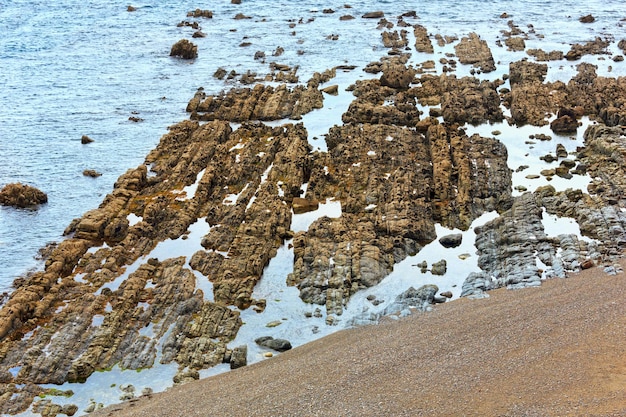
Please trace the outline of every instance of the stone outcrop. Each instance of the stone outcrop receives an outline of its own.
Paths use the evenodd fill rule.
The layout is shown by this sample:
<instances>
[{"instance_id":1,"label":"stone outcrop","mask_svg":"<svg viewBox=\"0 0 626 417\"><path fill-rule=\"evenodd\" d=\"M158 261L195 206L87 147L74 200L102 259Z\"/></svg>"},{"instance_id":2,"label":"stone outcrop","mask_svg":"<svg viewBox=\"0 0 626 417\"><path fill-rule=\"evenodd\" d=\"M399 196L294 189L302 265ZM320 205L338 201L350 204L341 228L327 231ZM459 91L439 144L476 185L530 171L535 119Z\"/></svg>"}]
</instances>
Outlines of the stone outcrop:
<instances>
[{"instance_id":1,"label":"stone outcrop","mask_svg":"<svg viewBox=\"0 0 626 417\"><path fill-rule=\"evenodd\" d=\"M299 119L304 114L323 106L323 96L319 88L319 80L312 79L307 86L297 86L292 89L283 84L275 87L259 84L252 88L245 88L232 90L220 96L207 95L203 90L199 90L187 105L187 112L191 112L191 119L204 121L217 120L227 120L235 122L240 122L248 120L257 120L266 121L284 119Z\"/></svg>"},{"instance_id":2,"label":"stone outcrop","mask_svg":"<svg viewBox=\"0 0 626 417\"><path fill-rule=\"evenodd\" d=\"M245 124L233 133L227 121L213 121L200 126L197 122L185 121L172 127L146 159L146 164L123 174L99 208L86 213L67 228L68 239L61 242L47 258L45 270L24 279L0 311L0 370L7 382L36 384L84 381L95 371L107 369L116 364L125 369L140 369L152 366L158 356L161 363L178 363L181 369L199 370L221 363L229 354L226 345L236 334L241 323L238 310L232 310L228 305L246 308L256 302L250 298L254 286L283 239L290 236L291 200L297 196L310 171L310 150L303 127L288 125L275 128L253 123ZM207 222L212 227L194 256L168 259L145 258L160 241L182 238L193 222ZM2 413L22 409L40 392L34 389L20 389L2 408ZM212 295L200 291L198 279L213 283ZM26 364L15 377L3 373L20 363ZM193 195L186 195L180 190L197 181L197 189ZM142 220L132 226L127 219L130 212ZM143 333L149 327L150 337ZM178 381L188 378L182 374Z\"/></svg>"},{"instance_id":3,"label":"stone outcrop","mask_svg":"<svg viewBox=\"0 0 626 417\"><path fill-rule=\"evenodd\" d=\"M568 82L545 83L547 66L523 60L510 65L510 91L498 90L505 81L420 73L408 65L408 55L396 52L368 65L365 72L380 75L378 79L360 80L349 88L355 97L342 118L344 125L331 128L326 136L327 152L313 152L303 124L266 125L261 122L298 118L324 104L320 85L335 76L335 70L316 75L304 85L253 86L211 96L200 89L186 106L191 118L172 126L141 165L122 174L98 208L89 211L66 227L66 239L50 250L43 269L19 280L0 311L0 413L22 412L43 389L42 384L85 381L95 372L115 367L140 370L161 362L177 364L176 384L199 378L199 371L222 362L236 368L247 364L247 346L228 348L243 323L239 312L251 307L261 313L269 301L253 299L253 292L280 246L290 241L295 259L287 283L297 288L303 301L321 306L313 315L320 318L325 307L327 324L336 324L354 293L377 284L401 261L436 239L435 224L466 230L483 212L496 211L502 215L475 230L480 272L470 274L463 286L463 295L479 297L491 288L536 286L546 277L565 276L566 271L609 263L626 248L625 180L626 152L626 86L624 78L597 77L594 65L579 64L577 75ZM543 159L561 163L543 174L566 177L587 171L593 179L587 190L557 191L550 186L513 198L506 148L498 139L466 134L461 125L503 121L502 103L511 110L511 123L542 125L553 115L571 130L583 114L604 122L590 127L585 134L585 146L570 156L564 146ZM429 284L418 289L410 288L380 313L402 316L413 308L426 311L434 304L453 296ZM472 33L455 47L459 61L487 72L496 69L488 44ZM261 79L295 83L297 68L271 62L269 79L249 71L242 75L224 70L217 75L253 85ZM314 210L327 201L341 202L341 217L320 217L305 231L291 231L292 215ZM547 214L575 218L585 239L574 234L546 235L542 221ZM153 249L189 239L193 230L204 229L193 254L180 256ZM417 51L429 54L433 50L426 28L414 26ZM406 31L382 33L390 48L406 48ZM517 48L527 35L510 22L505 44ZM291 342L267 336L256 342L278 352L290 348ZM41 413L76 412L42 400ZM444 248L461 245L460 234L440 238ZM445 274L447 261L432 262L431 274ZM455 41L436 36L441 45ZM421 106L431 106L428 115L421 114ZM384 302L370 295L372 306ZM379 28L394 27L384 19ZM436 67L433 60L420 69ZM337 86L326 91L336 95ZM428 271L426 261L419 268Z\"/></svg>"},{"instance_id":4,"label":"stone outcrop","mask_svg":"<svg viewBox=\"0 0 626 417\"><path fill-rule=\"evenodd\" d=\"M41 204L47 203L48 199L47 194L36 188L25 184L17 183L12 183L4 186L0 191L0 205L9 206L20 208L35 207Z\"/></svg>"},{"instance_id":5,"label":"stone outcrop","mask_svg":"<svg viewBox=\"0 0 626 417\"><path fill-rule=\"evenodd\" d=\"M504 93L502 97L504 106L510 107L512 122L518 125L529 124L541 126L548 124L549 115L556 115L560 118L564 116L558 114L561 109L571 108L573 113L554 123L553 130L558 133L570 133L575 131L577 127L577 119L584 115L601 120L607 125L614 126L626 123L625 99L626 87L626 78L622 77L615 78L597 77L595 65L582 63L577 66L578 73L566 84L559 81L551 83L543 82L546 70L544 64L538 64L525 61L521 61L510 64L510 71L511 91Z\"/></svg>"},{"instance_id":6,"label":"stone outcrop","mask_svg":"<svg viewBox=\"0 0 626 417\"><path fill-rule=\"evenodd\" d=\"M510 172L506 164L506 150L499 142L476 135L467 138L461 131L439 125L431 126L426 135L400 126L363 124L332 128L327 137L328 159L313 166L307 194L320 200L331 197L342 201L342 215L339 219L322 218L313 223L307 232L298 232L294 238L294 270L288 281L299 287L303 301L327 306L327 314L339 315L350 296L360 289L375 285L391 271L394 264L417 251L435 238L434 226L435 222L466 229L473 219L485 211L506 209L510 199ZM499 179L489 185L478 178Z\"/></svg>"},{"instance_id":7,"label":"stone outcrop","mask_svg":"<svg viewBox=\"0 0 626 417\"><path fill-rule=\"evenodd\" d=\"M434 49L431 41L428 35L428 31L424 26L418 25L414 25L415 47L416 51L426 53L433 53Z\"/></svg>"},{"instance_id":8,"label":"stone outcrop","mask_svg":"<svg viewBox=\"0 0 626 417\"><path fill-rule=\"evenodd\" d=\"M604 40L598 37L597 38L584 44L576 44L572 45L570 50L564 55L565 59L572 61L580 59L584 55L595 55L608 54L607 49L610 44L610 40Z\"/></svg>"},{"instance_id":9,"label":"stone outcrop","mask_svg":"<svg viewBox=\"0 0 626 417\"><path fill-rule=\"evenodd\" d=\"M197 45L194 44L185 39L181 39L173 45L170 52L170 56L179 57L183 59L193 59L198 56L198 52Z\"/></svg>"},{"instance_id":10,"label":"stone outcrop","mask_svg":"<svg viewBox=\"0 0 626 417\"><path fill-rule=\"evenodd\" d=\"M476 33L470 33L467 37L463 37L459 43L454 48L459 61L463 64L470 64L479 69L483 72L487 73L495 70L495 63L490 49L486 41L482 40Z\"/></svg>"}]
</instances>

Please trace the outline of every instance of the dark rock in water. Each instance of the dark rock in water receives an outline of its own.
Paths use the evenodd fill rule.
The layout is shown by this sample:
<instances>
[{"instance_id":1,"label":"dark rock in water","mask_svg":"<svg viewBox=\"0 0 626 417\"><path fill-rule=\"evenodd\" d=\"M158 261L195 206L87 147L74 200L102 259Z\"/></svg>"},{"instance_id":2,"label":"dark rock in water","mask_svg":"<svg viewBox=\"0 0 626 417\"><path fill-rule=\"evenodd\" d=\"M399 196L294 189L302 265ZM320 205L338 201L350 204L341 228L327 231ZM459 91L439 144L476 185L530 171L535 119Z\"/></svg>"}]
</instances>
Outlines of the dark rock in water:
<instances>
[{"instance_id":1,"label":"dark rock in water","mask_svg":"<svg viewBox=\"0 0 626 417\"><path fill-rule=\"evenodd\" d=\"M287 340L283 339L275 339L270 336L264 336L256 339L255 338L255 342L260 346L266 347L274 350L279 352L283 352L291 349L292 347L291 343Z\"/></svg>"},{"instance_id":2,"label":"dark rock in water","mask_svg":"<svg viewBox=\"0 0 626 417\"><path fill-rule=\"evenodd\" d=\"M34 187L19 183L12 183L7 185L0 190L0 205L17 207L18 208L34 207L47 202L48 198L45 193Z\"/></svg>"},{"instance_id":3,"label":"dark rock in water","mask_svg":"<svg viewBox=\"0 0 626 417\"><path fill-rule=\"evenodd\" d=\"M568 115L563 116L558 118L554 120L550 123L550 127L552 131L558 134L562 134L575 133L579 125L578 121L574 118Z\"/></svg>"},{"instance_id":4,"label":"dark rock in water","mask_svg":"<svg viewBox=\"0 0 626 417\"><path fill-rule=\"evenodd\" d=\"M380 11L376 11L374 12L369 12L362 15L362 18L370 19L383 18L384 16L384 12Z\"/></svg>"},{"instance_id":5,"label":"dark rock in water","mask_svg":"<svg viewBox=\"0 0 626 417\"><path fill-rule=\"evenodd\" d=\"M444 236L439 239L440 244L446 248L451 248L458 247L462 242L462 235L463 234L460 233L456 234L452 234Z\"/></svg>"},{"instance_id":6,"label":"dark rock in water","mask_svg":"<svg viewBox=\"0 0 626 417\"><path fill-rule=\"evenodd\" d=\"M243 345L233 349L230 360L230 369L236 369L247 365L247 345Z\"/></svg>"},{"instance_id":7,"label":"dark rock in water","mask_svg":"<svg viewBox=\"0 0 626 417\"><path fill-rule=\"evenodd\" d=\"M183 59L193 59L197 57L198 53L197 46L185 39L181 39L181 40L175 43L172 47L170 52L170 56L179 57Z\"/></svg>"},{"instance_id":8,"label":"dark rock in water","mask_svg":"<svg viewBox=\"0 0 626 417\"><path fill-rule=\"evenodd\" d=\"M81 143L83 144L87 144L93 142L94 140L89 137L90 136L84 135L81 138Z\"/></svg>"},{"instance_id":9,"label":"dark rock in water","mask_svg":"<svg viewBox=\"0 0 626 417\"><path fill-rule=\"evenodd\" d=\"M595 22L595 18L593 15L589 14L588 15L582 16L578 20L582 23L591 23Z\"/></svg>"},{"instance_id":10,"label":"dark rock in water","mask_svg":"<svg viewBox=\"0 0 626 417\"><path fill-rule=\"evenodd\" d=\"M191 11L187 13L188 18L189 17L193 17L197 18L201 17L206 18L213 18L213 12L209 10L194 9L196 10L192 11Z\"/></svg>"},{"instance_id":11,"label":"dark rock in water","mask_svg":"<svg viewBox=\"0 0 626 417\"><path fill-rule=\"evenodd\" d=\"M88 169L83 171L83 175L86 176L94 178L101 176L102 174L92 169Z\"/></svg>"}]
</instances>

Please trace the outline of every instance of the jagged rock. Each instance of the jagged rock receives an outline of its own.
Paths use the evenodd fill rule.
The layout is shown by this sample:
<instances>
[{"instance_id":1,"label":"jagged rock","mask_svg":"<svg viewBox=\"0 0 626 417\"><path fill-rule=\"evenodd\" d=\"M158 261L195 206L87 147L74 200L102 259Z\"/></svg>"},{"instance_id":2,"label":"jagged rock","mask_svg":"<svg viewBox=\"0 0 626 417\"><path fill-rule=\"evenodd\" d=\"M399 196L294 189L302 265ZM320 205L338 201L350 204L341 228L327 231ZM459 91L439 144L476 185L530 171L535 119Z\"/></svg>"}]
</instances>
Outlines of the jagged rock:
<instances>
[{"instance_id":1,"label":"jagged rock","mask_svg":"<svg viewBox=\"0 0 626 417\"><path fill-rule=\"evenodd\" d=\"M185 39L181 39L173 45L170 52L170 56L179 57L183 59L193 59L197 57L198 53L197 46Z\"/></svg>"},{"instance_id":2,"label":"jagged rock","mask_svg":"<svg viewBox=\"0 0 626 417\"><path fill-rule=\"evenodd\" d=\"M565 57L562 51L554 51L546 52L541 49L529 49L525 52L530 56L534 56L537 61L556 61L561 60Z\"/></svg>"},{"instance_id":3,"label":"jagged rock","mask_svg":"<svg viewBox=\"0 0 626 417\"><path fill-rule=\"evenodd\" d=\"M260 346L269 348L279 352L283 352L291 349L292 347L291 343L287 340L283 339L276 339L270 336L265 336L255 339L255 342Z\"/></svg>"},{"instance_id":4,"label":"jagged rock","mask_svg":"<svg viewBox=\"0 0 626 417\"><path fill-rule=\"evenodd\" d=\"M510 194L510 172L506 166L506 152L499 142L476 135L469 138L439 125L431 127L426 136L402 127L365 124L361 126L347 125L331 129L327 137L329 160L312 169L307 195L320 199L331 196L342 200L342 216L336 219L322 218L313 223L307 232L299 232L294 237L294 270L288 282L299 287L302 300L324 306L334 315L338 315L350 295L362 288L377 284L391 269L393 265L435 238L434 227L435 218L452 227L467 228L473 218L487 208L505 204ZM486 191L480 184L467 179L484 177L482 173L472 173L474 169L493 171L489 178L500 178L503 182L498 185L492 183ZM479 188L490 197L476 199ZM421 184L420 188L414 188L409 184ZM365 210L372 205L377 205L374 209ZM471 164L470 159L476 159L476 164ZM454 169L459 175L452 175Z\"/></svg>"},{"instance_id":5,"label":"jagged rock","mask_svg":"<svg viewBox=\"0 0 626 417\"><path fill-rule=\"evenodd\" d=\"M517 84L522 84L532 82L536 82L543 83L547 74L548 69L547 64L537 64L524 60L513 62L509 65L509 81L512 87Z\"/></svg>"},{"instance_id":6,"label":"jagged rock","mask_svg":"<svg viewBox=\"0 0 626 417\"><path fill-rule=\"evenodd\" d=\"M48 202L47 194L36 188L31 186L19 183L12 183L4 186L0 191L0 205L9 206L20 208L34 207Z\"/></svg>"},{"instance_id":7,"label":"jagged rock","mask_svg":"<svg viewBox=\"0 0 626 417\"><path fill-rule=\"evenodd\" d=\"M383 32L381 33L383 44L386 48L397 48L399 49L404 48L408 45L407 32L406 30L401 30L400 32L396 31L392 32Z\"/></svg>"},{"instance_id":8,"label":"jagged rock","mask_svg":"<svg viewBox=\"0 0 626 417\"><path fill-rule=\"evenodd\" d=\"M461 244L463 235L460 233L456 234L454 234L442 236L439 240L440 244L446 248L453 248L457 247Z\"/></svg>"},{"instance_id":9,"label":"jagged rock","mask_svg":"<svg viewBox=\"0 0 626 417\"><path fill-rule=\"evenodd\" d=\"M319 208L319 202L316 200L311 200L295 197L292 202L292 207L295 214L299 214L315 210Z\"/></svg>"},{"instance_id":10,"label":"jagged rock","mask_svg":"<svg viewBox=\"0 0 626 417\"><path fill-rule=\"evenodd\" d=\"M83 135L81 138L81 144L86 144L94 142L94 140L88 136L87 135Z\"/></svg>"},{"instance_id":11,"label":"jagged rock","mask_svg":"<svg viewBox=\"0 0 626 417\"><path fill-rule=\"evenodd\" d=\"M472 32L467 37L463 37L459 43L455 47L456 54L462 64L470 64L484 72L490 72L495 70L495 63L487 42L481 39L477 34Z\"/></svg>"},{"instance_id":12,"label":"jagged rock","mask_svg":"<svg viewBox=\"0 0 626 417\"><path fill-rule=\"evenodd\" d=\"M323 95L318 88L319 82L310 81L308 87L298 86L292 89L283 84L277 87L258 85L251 89L245 88L233 90L222 96L207 96L202 90L198 91L187 107L187 111L191 113L191 118L204 121L215 120L226 120L237 122L252 120L275 120L287 118L297 119L314 109L321 108L323 104Z\"/></svg>"},{"instance_id":13,"label":"jagged rock","mask_svg":"<svg viewBox=\"0 0 626 417\"><path fill-rule=\"evenodd\" d=\"M400 90L404 90L408 89L415 76L415 71L411 68L407 68L406 66L397 64L392 64L383 66L383 74L380 79L380 85Z\"/></svg>"}]
</instances>

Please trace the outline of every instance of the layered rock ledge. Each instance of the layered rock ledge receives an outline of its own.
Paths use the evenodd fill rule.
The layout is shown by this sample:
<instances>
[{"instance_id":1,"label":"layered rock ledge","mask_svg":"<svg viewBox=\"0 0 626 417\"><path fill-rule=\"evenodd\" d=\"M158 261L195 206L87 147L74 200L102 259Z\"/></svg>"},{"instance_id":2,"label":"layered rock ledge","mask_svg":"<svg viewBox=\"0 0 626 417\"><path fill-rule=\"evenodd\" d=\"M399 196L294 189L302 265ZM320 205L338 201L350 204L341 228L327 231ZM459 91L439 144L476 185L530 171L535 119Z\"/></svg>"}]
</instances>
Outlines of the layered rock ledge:
<instances>
[{"instance_id":1,"label":"layered rock ledge","mask_svg":"<svg viewBox=\"0 0 626 417\"><path fill-rule=\"evenodd\" d=\"M509 89L500 88L506 80L488 81L448 74L424 74L407 64L407 54L374 62L365 69L380 76L358 81L349 88L355 97L337 125L326 134L327 152L313 152L304 125L291 122L324 105L321 84L332 77L332 71L315 76L304 85L253 86L211 96L200 89L186 107L191 119L172 125L143 164L122 174L101 205L68 225L66 239L50 252L43 270L21 279L0 313L0 413L22 412L44 389L42 384L85 381L95 372L118 367L139 370L159 364L173 364L178 370L174 383L199 378L198 371L226 362L235 368L245 364L247 347L227 348L243 324L240 312L250 308L262 312L268 301L253 299L253 290L279 248L293 238L293 270L285 282L297 288L303 301L323 306L327 324L337 324L349 299L358 291L377 285L398 263L436 239L435 224L466 230L483 212L497 212L501 216L475 230L480 271L467 277L462 295L479 297L492 288L538 286L544 278L599 264L612 264L626 246L624 184L626 83L623 78L598 77L592 64L580 63L577 75L568 82L545 83L547 66L524 60L510 64ZM588 189L559 191L549 186L514 198L506 146L496 138L467 134L462 125L500 122L506 119L502 106L509 109L511 125L544 125L556 115L555 133L575 130L582 115L598 121L585 132L585 147L577 151L578 167L594 176ZM460 64L475 65L482 72L493 72L495 64L488 44L474 33L458 42L455 49ZM334 199L342 204L340 218L320 217L305 231L292 232L293 215ZM571 234L547 236L541 220L549 214L576 218L584 238ZM166 242L185 243L193 226L203 230L200 248L182 257L155 250ZM431 303L444 301L432 285L409 291L403 297L425 309ZM430 54L433 45L424 27L414 26L417 51ZM409 48L405 32L382 35L390 48ZM399 299L392 309L405 308ZM445 262L437 266L445 274Z\"/></svg>"}]
</instances>

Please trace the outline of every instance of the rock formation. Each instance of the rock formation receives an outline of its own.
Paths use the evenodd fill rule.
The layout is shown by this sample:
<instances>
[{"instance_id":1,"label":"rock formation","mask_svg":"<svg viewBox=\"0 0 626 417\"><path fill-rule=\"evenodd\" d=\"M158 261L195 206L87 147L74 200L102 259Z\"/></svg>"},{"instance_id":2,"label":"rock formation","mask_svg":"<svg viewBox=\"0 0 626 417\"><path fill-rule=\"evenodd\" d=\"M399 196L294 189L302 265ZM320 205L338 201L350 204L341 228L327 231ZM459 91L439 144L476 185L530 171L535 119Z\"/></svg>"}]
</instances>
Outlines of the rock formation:
<instances>
[{"instance_id":1,"label":"rock formation","mask_svg":"<svg viewBox=\"0 0 626 417\"><path fill-rule=\"evenodd\" d=\"M141 165L124 173L98 208L89 211L66 227L66 238L49 252L43 269L19 280L0 313L0 413L20 413L43 391L42 384L86 381L94 372L117 367L140 370L161 362L177 364L176 384L199 377L199 371L226 362L233 369L247 364L247 346L228 347L242 325L240 310L263 311L269 301L252 298L254 289L280 246L291 241L295 261L286 283L296 287L303 301L321 306L330 325L337 323L348 300L357 292L380 283L398 263L435 239L435 224L465 230L484 212L497 211L501 216L475 230L480 272L468 275L462 295L480 297L489 289L504 286L515 288L539 285L542 279L598 264L609 264L626 246L625 188L626 144L626 79L597 77L594 66L582 63L570 82L545 82L548 66L524 60L510 64L510 91L501 88L503 80L488 81L446 74L422 74L408 64L407 54L399 53L368 65L364 71L380 76L349 86L355 98L342 116L343 125L331 127L326 136L327 152L312 152L304 125L287 122L323 106L322 85L336 75L334 69L315 75L304 85L262 85L256 73L238 74L221 69L218 75L253 85L210 96L200 88L186 107L191 119L173 125ZM544 125L555 114L554 133L572 132L583 114L599 121L585 132L585 146L572 157L561 147L548 159L562 163L544 174L564 177L587 172L594 178L588 189L557 191L549 185L513 198L507 149L498 139L467 134L461 125L503 121L502 104L511 110L510 123ZM432 285L408 290L381 313L404 315L411 305L423 311L453 295ZM455 46L458 61L488 73L496 68L488 44L472 32ZM305 231L291 231L292 215L310 211L331 200L341 202L340 218L320 217ZM572 234L546 235L541 219L549 215L573 217L585 238ZM190 256L164 255L154 248L188 239L193 225L205 232ZM296 84L298 69L271 62L269 80ZM425 28L415 25L417 52L430 53L434 50ZM382 33L389 48L407 48L405 31ZM526 35L511 23L507 46L518 49ZM266 337L256 343L280 351L290 348L289 341ZM76 412L44 400L36 407L48 414ZM198 48L183 40L173 55L194 58ZM461 235L450 235L440 239L445 248L461 245ZM448 262L444 259L431 265L431 274L445 274ZM362 16L381 19L382 11ZM199 9L193 17L211 17ZM394 25L381 20L381 30ZM439 43L454 42L439 35ZM431 106L426 116L420 106ZM336 95L337 86L325 92ZM383 301L367 298L374 305ZM601 40L592 47L603 48Z\"/></svg>"},{"instance_id":2,"label":"rock formation","mask_svg":"<svg viewBox=\"0 0 626 417\"><path fill-rule=\"evenodd\" d=\"M486 41L482 40L476 33L470 33L468 37L463 37L459 43L455 47L456 54L462 64L470 64L484 72L490 72L495 70L495 63L489 47Z\"/></svg>"},{"instance_id":3,"label":"rock formation","mask_svg":"<svg viewBox=\"0 0 626 417\"><path fill-rule=\"evenodd\" d=\"M170 52L170 56L179 57L183 59L195 59L198 55L197 45L194 44L185 39L181 39L173 45Z\"/></svg>"},{"instance_id":4,"label":"rock formation","mask_svg":"<svg viewBox=\"0 0 626 417\"><path fill-rule=\"evenodd\" d=\"M48 198L46 194L37 188L27 185L19 183L12 183L4 186L0 191L0 205L9 206L20 208L34 207L47 202Z\"/></svg>"}]
</instances>

